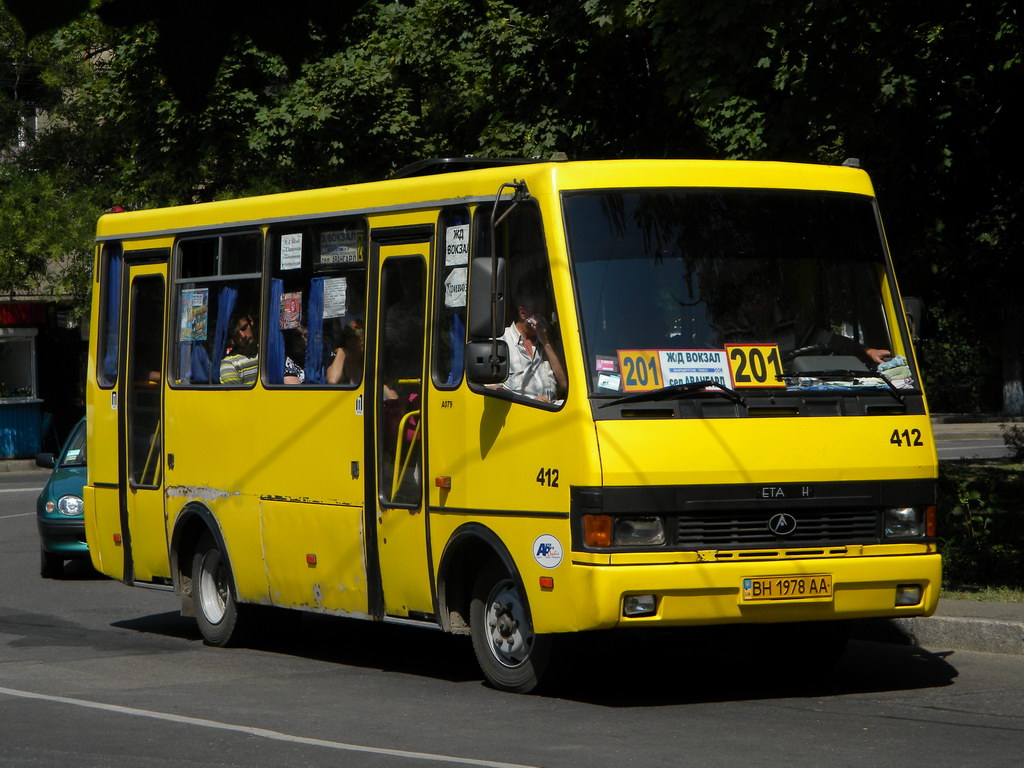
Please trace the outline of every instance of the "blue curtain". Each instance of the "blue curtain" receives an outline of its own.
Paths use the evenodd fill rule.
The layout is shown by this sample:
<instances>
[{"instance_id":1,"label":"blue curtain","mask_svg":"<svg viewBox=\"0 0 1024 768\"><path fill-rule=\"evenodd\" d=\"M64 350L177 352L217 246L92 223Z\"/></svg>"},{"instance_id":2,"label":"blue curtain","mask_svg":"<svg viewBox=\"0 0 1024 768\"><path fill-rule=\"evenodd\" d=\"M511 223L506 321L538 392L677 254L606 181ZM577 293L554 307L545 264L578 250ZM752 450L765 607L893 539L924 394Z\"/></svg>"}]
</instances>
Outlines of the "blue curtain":
<instances>
[{"instance_id":1,"label":"blue curtain","mask_svg":"<svg viewBox=\"0 0 1024 768\"><path fill-rule=\"evenodd\" d=\"M204 384L210 383L210 357L208 352L202 342L194 342L192 346L190 361L191 365L190 373L191 383Z\"/></svg>"},{"instance_id":2,"label":"blue curtain","mask_svg":"<svg viewBox=\"0 0 1024 768\"><path fill-rule=\"evenodd\" d=\"M103 379L111 382L117 379L118 345L120 317L122 262L122 248L118 246L112 252L108 265L107 280L107 300L105 310L105 351L102 367Z\"/></svg>"},{"instance_id":3,"label":"blue curtain","mask_svg":"<svg viewBox=\"0 0 1024 768\"><path fill-rule=\"evenodd\" d=\"M452 353L451 368L445 385L453 386L461 380L464 367L464 356L466 340L465 326L461 313L457 312L453 314L449 335Z\"/></svg>"},{"instance_id":4,"label":"blue curtain","mask_svg":"<svg viewBox=\"0 0 1024 768\"><path fill-rule=\"evenodd\" d=\"M179 348L178 353L178 368L176 377L176 381L181 384L187 384L191 383L193 350L193 342L189 341L178 341Z\"/></svg>"},{"instance_id":5,"label":"blue curtain","mask_svg":"<svg viewBox=\"0 0 1024 768\"><path fill-rule=\"evenodd\" d=\"M305 384L324 384L326 379L324 360L323 316L324 308L324 284L325 278L319 277L311 280L307 312L307 345L305 365Z\"/></svg>"},{"instance_id":6,"label":"blue curtain","mask_svg":"<svg viewBox=\"0 0 1024 768\"><path fill-rule=\"evenodd\" d=\"M283 380L285 354L284 347L284 336L280 326L280 304L283 291L283 281L279 279L271 279L267 343L267 372L268 382L272 384L281 384Z\"/></svg>"},{"instance_id":7,"label":"blue curtain","mask_svg":"<svg viewBox=\"0 0 1024 768\"><path fill-rule=\"evenodd\" d=\"M212 383L220 383L219 373L221 362L224 356L230 330L229 326L237 299L238 289L232 286L224 285L219 293L216 324L210 371Z\"/></svg>"}]
</instances>

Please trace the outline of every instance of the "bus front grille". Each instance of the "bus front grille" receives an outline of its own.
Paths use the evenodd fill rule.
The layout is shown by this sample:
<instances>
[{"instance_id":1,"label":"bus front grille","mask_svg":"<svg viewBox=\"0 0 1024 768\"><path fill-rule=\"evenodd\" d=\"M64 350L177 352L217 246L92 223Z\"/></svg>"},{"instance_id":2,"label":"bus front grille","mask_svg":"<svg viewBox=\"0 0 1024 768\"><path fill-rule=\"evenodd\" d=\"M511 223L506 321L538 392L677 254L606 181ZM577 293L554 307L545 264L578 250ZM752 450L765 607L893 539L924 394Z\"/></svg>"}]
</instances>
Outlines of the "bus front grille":
<instances>
[{"instance_id":1,"label":"bus front grille","mask_svg":"<svg viewBox=\"0 0 1024 768\"><path fill-rule=\"evenodd\" d=\"M792 517L791 531L782 536L774 533L770 524L777 512L746 511L678 517L677 534L677 545L684 548L700 548L778 546L821 544L870 544L879 542L879 513L875 510L859 510L853 511L831 510L798 511L790 510L783 513Z\"/></svg>"}]
</instances>

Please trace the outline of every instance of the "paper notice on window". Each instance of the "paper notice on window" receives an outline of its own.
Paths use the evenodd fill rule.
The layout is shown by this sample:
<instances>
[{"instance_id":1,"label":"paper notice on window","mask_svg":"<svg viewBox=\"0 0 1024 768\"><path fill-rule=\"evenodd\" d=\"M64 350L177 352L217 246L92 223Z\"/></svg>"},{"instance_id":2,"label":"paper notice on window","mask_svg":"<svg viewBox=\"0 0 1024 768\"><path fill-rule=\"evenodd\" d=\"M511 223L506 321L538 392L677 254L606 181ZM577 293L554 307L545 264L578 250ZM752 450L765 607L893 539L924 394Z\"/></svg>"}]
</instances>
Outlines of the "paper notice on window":
<instances>
[{"instance_id":1,"label":"paper notice on window","mask_svg":"<svg viewBox=\"0 0 1024 768\"><path fill-rule=\"evenodd\" d=\"M320 264L332 264L359 263L363 262L362 253L363 230L347 230L325 231L320 233Z\"/></svg>"},{"instance_id":2,"label":"paper notice on window","mask_svg":"<svg viewBox=\"0 0 1024 768\"><path fill-rule=\"evenodd\" d=\"M302 240L303 236L300 232L295 234L286 234L281 236L280 245L280 266L281 270L297 269L301 268L302 260Z\"/></svg>"},{"instance_id":3,"label":"paper notice on window","mask_svg":"<svg viewBox=\"0 0 1024 768\"><path fill-rule=\"evenodd\" d=\"M659 356L663 386L672 386L705 381L712 381L724 386L732 386L732 380L725 350L710 350L693 349L683 350L660 351Z\"/></svg>"},{"instance_id":4,"label":"paper notice on window","mask_svg":"<svg viewBox=\"0 0 1024 768\"><path fill-rule=\"evenodd\" d=\"M327 278L324 282L324 292L323 315L324 319L344 316L347 312L347 280L344 276L337 278Z\"/></svg>"},{"instance_id":5,"label":"paper notice on window","mask_svg":"<svg viewBox=\"0 0 1024 768\"><path fill-rule=\"evenodd\" d=\"M458 308L466 306L466 302L468 282L468 269L465 267L458 267L451 270L444 283L445 306L449 308Z\"/></svg>"},{"instance_id":6,"label":"paper notice on window","mask_svg":"<svg viewBox=\"0 0 1024 768\"><path fill-rule=\"evenodd\" d=\"M453 266L467 264L469 253L469 224L447 227L445 242L445 266Z\"/></svg>"},{"instance_id":7,"label":"paper notice on window","mask_svg":"<svg viewBox=\"0 0 1024 768\"><path fill-rule=\"evenodd\" d=\"M180 341L203 341L207 340L208 324L208 288L182 290L180 302Z\"/></svg>"}]
</instances>

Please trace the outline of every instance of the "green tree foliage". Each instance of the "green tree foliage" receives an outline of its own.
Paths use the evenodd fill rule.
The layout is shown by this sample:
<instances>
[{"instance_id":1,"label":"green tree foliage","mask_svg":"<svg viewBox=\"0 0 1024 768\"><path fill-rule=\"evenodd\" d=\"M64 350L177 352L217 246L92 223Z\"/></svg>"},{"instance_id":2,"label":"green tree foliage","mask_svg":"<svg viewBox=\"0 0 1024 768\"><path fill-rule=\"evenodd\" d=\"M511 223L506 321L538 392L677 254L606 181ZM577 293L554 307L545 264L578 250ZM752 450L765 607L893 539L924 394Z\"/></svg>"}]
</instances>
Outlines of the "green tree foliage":
<instances>
[{"instance_id":1,"label":"green tree foliage","mask_svg":"<svg viewBox=\"0 0 1024 768\"><path fill-rule=\"evenodd\" d=\"M574 157L717 157L834 162L858 156L875 181L904 291L922 296L942 322L926 326L925 371L935 364L932 394L951 407L978 407L1003 397L1008 413L1024 410L1020 365L1024 310L1020 294L1022 175L1015 105L1024 89L1024 43L1016 4L1007 0L909 2L884 0L869 4L814 0L796 5L778 0L586 0L578 4L534 0L417 0L320 3L309 0L253 6L233 0L217 3L177 0L67 0L41 15L42 3L5 2L36 38L27 45L9 15L0 10L3 92L0 96L0 125L8 146L27 104L40 104L50 117L49 127L30 148L11 160L21 174L42 174L74 217L85 189L98 212L111 204L132 208L379 179L410 161L437 155L545 156L557 150ZM964 382L947 381L973 342L973 354L1003 371L1004 391L985 397L971 381L971 402L957 398ZM11 169L3 185L25 182Z\"/></svg>"},{"instance_id":2,"label":"green tree foliage","mask_svg":"<svg viewBox=\"0 0 1024 768\"><path fill-rule=\"evenodd\" d=\"M33 292L45 291L82 297L87 295L90 282L91 239L94 228L96 205L86 192L67 192L56 185L53 177L44 174L26 173L11 167L0 167L0 187L3 191L3 199L0 205L0 292L9 293L17 290Z\"/></svg>"},{"instance_id":3,"label":"green tree foliage","mask_svg":"<svg viewBox=\"0 0 1024 768\"><path fill-rule=\"evenodd\" d=\"M1021 280L1022 162L1017 147L1020 132L1017 105L1024 90L1024 41L1017 4L1006 0L911 2L888 0L867 4L822 0L795 5L777 0L754 0L744 3L654 0L642 5L641 22L652 30L658 58L680 121L695 120L718 156L833 162L857 156L873 175L905 289L977 319L982 332L976 340L991 358L1002 355L1005 411L1019 415L1024 409L1020 364L1024 304L1017 286Z\"/></svg>"}]
</instances>

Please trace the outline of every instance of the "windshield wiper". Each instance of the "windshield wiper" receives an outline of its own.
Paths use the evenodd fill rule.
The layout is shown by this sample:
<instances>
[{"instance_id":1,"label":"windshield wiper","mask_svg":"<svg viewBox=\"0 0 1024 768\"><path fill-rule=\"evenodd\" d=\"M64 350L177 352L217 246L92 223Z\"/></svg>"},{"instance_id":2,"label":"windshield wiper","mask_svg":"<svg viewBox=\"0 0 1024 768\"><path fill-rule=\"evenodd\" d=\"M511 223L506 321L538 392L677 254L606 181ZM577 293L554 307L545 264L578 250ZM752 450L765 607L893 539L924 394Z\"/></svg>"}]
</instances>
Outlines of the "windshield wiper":
<instances>
[{"instance_id":1,"label":"windshield wiper","mask_svg":"<svg viewBox=\"0 0 1024 768\"><path fill-rule=\"evenodd\" d=\"M892 395L899 403L904 404L904 396L887 377L880 373L873 373L869 371L859 372L847 369L836 369L832 370L826 370L804 371L792 374L787 374L786 378L796 379L807 378L816 378L824 380L829 378L847 381L876 379L880 380L886 385L888 393Z\"/></svg>"},{"instance_id":2,"label":"windshield wiper","mask_svg":"<svg viewBox=\"0 0 1024 768\"><path fill-rule=\"evenodd\" d=\"M620 397L597 406L601 408L622 404L649 401L654 401L686 397L702 393L706 393L722 397L740 405L745 405L745 398L734 390L710 379L678 385L673 385Z\"/></svg>"}]
</instances>

